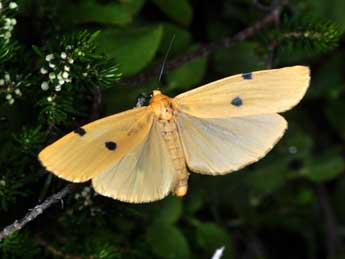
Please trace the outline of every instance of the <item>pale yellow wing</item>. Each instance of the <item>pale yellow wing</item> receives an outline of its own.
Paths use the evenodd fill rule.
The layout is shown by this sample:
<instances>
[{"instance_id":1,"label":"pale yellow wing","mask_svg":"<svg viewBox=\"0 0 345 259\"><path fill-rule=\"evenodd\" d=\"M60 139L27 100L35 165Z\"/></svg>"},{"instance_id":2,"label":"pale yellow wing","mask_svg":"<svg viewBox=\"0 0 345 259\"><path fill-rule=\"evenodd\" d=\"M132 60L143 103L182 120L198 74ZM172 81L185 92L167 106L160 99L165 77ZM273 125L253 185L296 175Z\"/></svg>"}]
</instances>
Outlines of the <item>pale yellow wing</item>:
<instances>
[{"instance_id":1,"label":"pale yellow wing","mask_svg":"<svg viewBox=\"0 0 345 259\"><path fill-rule=\"evenodd\" d=\"M170 157L168 149L159 129L157 123L153 123L152 129L144 141L133 150L126 154L118 163L108 170L92 179L92 184L97 193L123 201L135 203L139 203L148 202L161 199L169 193L175 182L177 175Z\"/></svg>"},{"instance_id":2,"label":"pale yellow wing","mask_svg":"<svg viewBox=\"0 0 345 259\"><path fill-rule=\"evenodd\" d=\"M308 87L310 78L309 72L309 68L304 66L294 66L278 69L274 69L242 74L229 77L210 83L179 95L175 99L176 109L198 117L208 118L231 117L238 117L257 114L268 114L282 112L291 108L299 102L304 95Z\"/></svg>"},{"instance_id":3,"label":"pale yellow wing","mask_svg":"<svg viewBox=\"0 0 345 259\"><path fill-rule=\"evenodd\" d=\"M255 162L267 154L282 136L287 127L287 123L284 118L277 114L255 115L233 118L219 118L205 119L194 117L183 113L179 113L176 119L185 156L188 167L193 171L198 173L215 175L228 173L239 169L251 163Z\"/></svg>"},{"instance_id":4,"label":"pale yellow wing","mask_svg":"<svg viewBox=\"0 0 345 259\"><path fill-rule=\"evenodd\" d=\"M120 113L95 121L80 128L68 134L42 150L39 155L39 159L43 165L49 171L60 177L73 182L81 182L86 181L114 166L118 160L144 140L148 134L152 125L153 115L149 107L142 107Z\"/></svg>"}]
</instances>

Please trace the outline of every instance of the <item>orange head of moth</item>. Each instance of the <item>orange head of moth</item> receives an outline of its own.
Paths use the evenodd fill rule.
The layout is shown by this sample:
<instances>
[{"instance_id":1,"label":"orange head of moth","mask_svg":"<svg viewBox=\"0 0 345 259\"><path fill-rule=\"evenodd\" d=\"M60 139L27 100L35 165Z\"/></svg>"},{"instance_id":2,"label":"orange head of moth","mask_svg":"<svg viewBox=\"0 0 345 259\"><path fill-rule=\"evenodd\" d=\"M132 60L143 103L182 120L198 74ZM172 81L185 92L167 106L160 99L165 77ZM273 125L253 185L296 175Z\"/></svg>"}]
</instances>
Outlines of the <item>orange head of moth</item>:
<instances>
[{"instance_id":1,"label":"orange head of moth","mask_svg":"<svg viewBox=\"0 0 345 259\"><path fill-rule=\"evenodd\" d=\"M150 106L151 106L157 118L165 120L169 120L172 119L173 115L173 107L172 100L168 96L164 95L158 90L154 90L153 92L153 96L150 102Z\"/></svg>"}]
</instances>

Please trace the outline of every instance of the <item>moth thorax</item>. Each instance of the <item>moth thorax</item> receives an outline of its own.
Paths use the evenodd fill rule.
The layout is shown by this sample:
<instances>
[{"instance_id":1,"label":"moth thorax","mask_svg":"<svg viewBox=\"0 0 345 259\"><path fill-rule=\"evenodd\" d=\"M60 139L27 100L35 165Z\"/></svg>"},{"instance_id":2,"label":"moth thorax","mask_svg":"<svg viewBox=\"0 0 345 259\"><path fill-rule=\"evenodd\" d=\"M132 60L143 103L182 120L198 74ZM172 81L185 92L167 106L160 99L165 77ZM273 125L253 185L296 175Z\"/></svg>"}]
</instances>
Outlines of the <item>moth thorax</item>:
<instances>
[{"instance_id":1,"label":"moth thorax","mask_svg":"<svg viewBox=\"0 0 345 259\"><path fill-rule=\"evenodd\" d=\"M159 119L168 120L172 119L173 115L173 110L171 100L169 97L162 94L157 90L155 90L150 104L154 112L154 113Z\"/></svg>"}]
</instances>

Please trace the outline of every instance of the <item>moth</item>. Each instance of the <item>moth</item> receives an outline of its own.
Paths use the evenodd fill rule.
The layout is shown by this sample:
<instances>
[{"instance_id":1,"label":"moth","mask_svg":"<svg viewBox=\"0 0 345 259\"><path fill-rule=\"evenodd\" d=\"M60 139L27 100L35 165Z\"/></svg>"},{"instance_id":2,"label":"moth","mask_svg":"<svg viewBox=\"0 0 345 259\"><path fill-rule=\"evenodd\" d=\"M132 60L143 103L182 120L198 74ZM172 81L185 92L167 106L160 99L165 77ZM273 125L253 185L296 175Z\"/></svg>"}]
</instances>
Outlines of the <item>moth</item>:
<instances>
[{"instance_id":1,"label":"moth","mask_svg":"<svg viewBox=\"0 0 345 259\"><path fill-rule=\"evenodd\" d=\"M283 68L246 73L232 76L213 82L171 98L163 94L158 89L154 91L149 105L129 110L97 120L75 130L48 146L39 153L39 159L47 170L64 179L74 182L84 182L91 179L95 191L105 196L131 203L142 203L162 199L170 193L183 197L187 192L189 172L212 175L221 175L238 170L264 157L273 147L283 135L287 127L287 122L279 113L290 109L302 99L308 87L310 79L309 68L304 66L293 66Z\"/></svg>"}]
</instances>

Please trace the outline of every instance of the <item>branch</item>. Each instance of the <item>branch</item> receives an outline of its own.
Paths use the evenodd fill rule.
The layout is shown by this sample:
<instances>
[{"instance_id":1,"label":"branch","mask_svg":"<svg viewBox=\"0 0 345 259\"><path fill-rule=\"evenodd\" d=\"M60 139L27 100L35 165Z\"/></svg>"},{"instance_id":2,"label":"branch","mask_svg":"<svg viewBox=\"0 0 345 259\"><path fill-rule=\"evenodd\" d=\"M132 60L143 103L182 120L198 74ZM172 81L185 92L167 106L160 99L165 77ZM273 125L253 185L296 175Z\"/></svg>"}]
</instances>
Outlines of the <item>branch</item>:
<instances>
[{"instance_id":1,"label":"branch","mask_svg":"<svg viewBox=\"0 0 345 259\"><path fill-rule=\"evenodd\" d=\"M199 57L204 56L211 53L223 48L228 48L239 42L243 41L255 35L259 31L263 29L276 22L283 8L286 3L283 3L272 10L272 12L251 26L239 32L233 36L224 38L221 42L206 43L202 44L196 49L186 53L167 63L166 68L168 70L173 70L181 65ZM149 80L156 76L158 76L161 68L159 66L133 77L123 79L119 81L120 86L121 85L140 84Z\"/></svg>"},{"instance_id":2,"label":"branch","mask_svg":"<svg viewBox=\"0 0 345 259\"><path fill-rule=\"evenodd\" d=\"M38 205L37 205L26 214L23 218L19 220L15 220L11 225L9 225L3 229L0 233L0 241L3 239L16 231L20 230L22 228L28 223L33 220L41 214L42 214L44 210L45 210L54 204L62 200L62 198L72 191L75 187L77 185L71 184L69 184L60 191L54 194L49 197L42 203Z\"/></svg>"}]
</instances>

